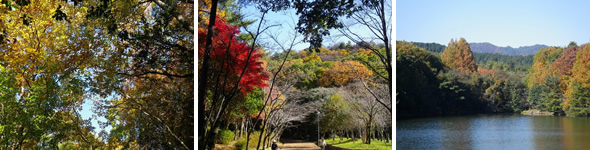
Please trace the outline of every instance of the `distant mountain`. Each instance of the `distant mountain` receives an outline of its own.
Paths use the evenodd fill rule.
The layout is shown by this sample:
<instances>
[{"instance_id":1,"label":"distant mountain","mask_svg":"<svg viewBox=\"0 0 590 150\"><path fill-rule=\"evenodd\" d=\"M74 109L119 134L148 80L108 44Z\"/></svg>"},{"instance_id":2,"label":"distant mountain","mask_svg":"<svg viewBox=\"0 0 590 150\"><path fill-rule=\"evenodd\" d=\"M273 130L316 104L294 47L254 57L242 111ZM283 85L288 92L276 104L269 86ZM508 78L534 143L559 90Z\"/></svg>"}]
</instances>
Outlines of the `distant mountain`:
<instances>
[{"instance_id":1,"label":"distant mountain","mask_svg":"<svg viewBox=\"0 0 590 150\"><path fill-rule=\"evenodd\" d=\"M483 42L485 43L469 43L471 48L472 52L477 53L484 53L497 54L515 56L519 56L534 55L540 48L544 48L548 47L547 45L535 44L537 45L527 46L522 46L517 48L513 48L509 46L507 47L499 47L487 42ZM441 53L446 47L447 46L441 44L435 43L414 42L410 42L419 47L421 47L429 51L437 53Z\"/></svg>"},{"instance_id":2,"label":"distant mountain","mask_svg":"<svg viewBox=\"0 0 590 150\"><path fill-rule=\"evenodd\" d=\"M507 47L499 47L494 45L490 43L485 42L483 43L469 43L470 47L473 52L482 53L494 53L506 55L517 56L534 55L540 48L544 48L549 47L546 45L542 45L538 44L530 46L522 46L517 48L513 48L509 46Z\"/></svg>"}]
</instances>

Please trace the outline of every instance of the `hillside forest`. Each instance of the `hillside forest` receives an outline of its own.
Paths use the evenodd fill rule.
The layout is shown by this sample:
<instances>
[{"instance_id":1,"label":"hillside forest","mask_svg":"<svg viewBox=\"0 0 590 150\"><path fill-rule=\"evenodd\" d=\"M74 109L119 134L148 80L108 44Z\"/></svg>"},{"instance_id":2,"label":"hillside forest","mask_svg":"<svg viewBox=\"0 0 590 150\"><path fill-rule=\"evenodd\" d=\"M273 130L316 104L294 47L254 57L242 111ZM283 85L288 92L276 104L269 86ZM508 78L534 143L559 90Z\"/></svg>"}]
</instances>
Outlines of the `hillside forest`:
<instances>
[{"instance_id":1,"label":"hillside forest","mask_svg":"<svg viewBox=\"0 0 590 150\"><path fill-rule=\"evenodd\" d=\"M198 107L198 149L269 149L274 140L290 139L316 143L322 138L337 140L351 140L357 145L374 145L379 142L391 147L392 131L392 63L391 24L390 20L391 2L383 0L316 0L310 1L288 0L269 1L261 0L236 1L230 0L199 0L198 11ZM359 36L352 30L358 26L374 31L368 38ZM322 40L332 35L343 35L344 41L328 43ZM291 19L285 21L273 22L270 15L278 16ZM309 44L309 47L296 49L302 43ZM284 15L293 10L297 16ZM250 10L248 15L244 9Z\"/></svg>"},{"instance_id":2,"label":"hillside forest","mask_svg":"<svg viewBox=\"0 0 590 150\"><path fill-rule=\"evenodd\" d=\"M540 48L534 55L520 56L514 56L495 54L473 53L465 38L457 40L453 39L447 46L434 44L415 43L396 41L396 78L397 84L396 99L397 119L429 116L456 115L483 113L516 113L531 110L537 110L556 115L579 116L590 116L589 94L590 82L588 78L589 71L590 48L584 44L579 46L574 42L570 42L567 47L552 47Z\"/></svg>"}]
</instances>

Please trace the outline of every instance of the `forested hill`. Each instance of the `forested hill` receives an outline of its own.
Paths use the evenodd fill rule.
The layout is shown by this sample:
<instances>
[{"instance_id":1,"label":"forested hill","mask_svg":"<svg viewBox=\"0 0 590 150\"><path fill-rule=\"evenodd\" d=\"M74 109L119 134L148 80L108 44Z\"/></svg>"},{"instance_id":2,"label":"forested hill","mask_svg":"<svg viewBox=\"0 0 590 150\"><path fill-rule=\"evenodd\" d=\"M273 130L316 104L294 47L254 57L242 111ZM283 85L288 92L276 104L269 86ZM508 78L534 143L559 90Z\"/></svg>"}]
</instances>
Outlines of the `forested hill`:
<instances>
[{"instance_id":1,"label":"forested hill","mask_svg":"<svg viewBox=\"0 0 590 150\"><path fill-rule=\"evenodd\" d=\"M473 52L482 53L494 53L515 56L533 55L541 48L545 48L549 46L537 44L530 46L522 46L517 48L513 48L509 46L507 47L499 47L494 45L490 43L485 42L483 43L470 43L470 47Z\"/></svg>"},{"instance_id":2,"label":"forested hill","mask_svg":"<svg viewBox=\"0 0 590 150\"><path fill-rule=\"evenodd\" d=\"M481 53L477 53L475 52L473 53L476 63L481 66L486 65L492 65L489 63L494 62L501 62L512 67L519 66L526 68L530 68L533 64L533 61L534 55L520 56L512 56L499 54ZM490 67L485 67L488 68Z\"/></svg>"},{"instance_id":3,"label":"forested hill","mask_svg":"<svg viewBox=\"0 0 590 150\"><path fill-rule=\"evenodd\" d=\"M522 46L517 48L513 48L509 46L507 47L499 47L490 43L485 42L483 43L469 43L471 48L472 52L477 53L493 53L505 55L516 56L521 56L532 55L536 53L540 48L545 48L549 46L537 44L530 46ZM421 47L427 50L432 52L439 53L443 51L446 46L441 44L435 43L412 42L411 43L419 47Z\"/></svg>"},{"instance_id":4,"label":"forested hill","mask_svg":"<svg viewBox=\"0 0 590 150\"><path fill-rule=\"evenodd\" d=\"M446 46L441 44L435 43L430 43L414 42L409 42L419 47L426 49L428 51L434 52L437 53L441 53L446 47Z\"/></svg>"},{"instance_id":5,"label":"forested hill","mask_svg":"<svg viewBox=\"0 0 590 150\"><path fill-rule=\"evenodd\" d=\"M504 54L492 53L483 53L475 51L474 50L473 55L475 60L478 66L483 67L489 69L515 69L526 70L532 66L533 62L533 55L528 55L524 56L520 55L513 56ZM411 42L411 43L428 51L436 53L441 53L447 47L443 45L436 43L431 43ZM474 47L470 46L472 48Z\"/></svg>"}]
</instances>

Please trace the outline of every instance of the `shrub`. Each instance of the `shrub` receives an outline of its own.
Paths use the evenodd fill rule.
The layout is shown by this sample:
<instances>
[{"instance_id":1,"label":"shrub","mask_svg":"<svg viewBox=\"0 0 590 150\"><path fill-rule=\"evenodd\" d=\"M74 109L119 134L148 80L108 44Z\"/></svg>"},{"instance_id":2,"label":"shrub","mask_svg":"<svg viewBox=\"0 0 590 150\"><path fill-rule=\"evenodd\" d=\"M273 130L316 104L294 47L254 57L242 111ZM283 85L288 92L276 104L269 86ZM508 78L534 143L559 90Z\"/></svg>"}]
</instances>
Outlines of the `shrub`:
<instances>
[{"instance_id":1,"label":"shrub","mask_svg":"<svg viewBox=\"0 0 590 150\"><path fill-rule=\"evenodd\" d=\"M229 131L231 130L222 129L222 131L221 129L216 140L217 142L217 144L228 144L233 140L234 136L233 132Z\"/></svg>"},{"instance_id":2,"label":"shrub","mask_svg":"<svg viewBox=\"0 0 590 150\"><path fill-rule=\"evenodd\" d=\"M246 149L246 139L244 138L240 138L235 144L235 148L238 150L242 150Z\"/></svg>"}]
</instances>

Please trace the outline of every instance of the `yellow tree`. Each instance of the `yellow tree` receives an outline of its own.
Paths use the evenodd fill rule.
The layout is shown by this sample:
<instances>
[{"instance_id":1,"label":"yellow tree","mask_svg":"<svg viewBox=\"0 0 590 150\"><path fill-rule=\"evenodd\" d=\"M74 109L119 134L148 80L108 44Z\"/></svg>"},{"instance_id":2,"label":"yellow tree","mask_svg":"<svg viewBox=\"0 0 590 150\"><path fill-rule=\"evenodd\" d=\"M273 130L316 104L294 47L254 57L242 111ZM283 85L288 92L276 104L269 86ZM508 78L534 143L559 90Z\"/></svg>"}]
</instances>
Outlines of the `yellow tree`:
<instances>
[{"instance_id":1,"label":"yellow tree","mask_svg":"<svg viewBox=\"0 0 590 150\"><path fill-rule=\"evenodd\" d=\"M464 38L461 38L458 42L452 39L451 40L451 41L442 53L441 55L443 64L444 64L450 68L453 69L468 73L472 73L477 72L477 66L474 59L473 54L471 50L469 45Z\"/></svg>"},{"instance_id":2,"label":"yellow tree","mask_svg":"<svg viewBox=\"0 0 590 150\"><path fill-rule=\"evenodd\" d=\"M88 97L88 82L86 78L90 77L89 68L93 62L93 50L102 44L93 37L92 31L84 28L87 7L77 1L72 2L44 0L17 1L3 0L0 6L0 66L4 67L2 73L12 75L1 86L11 87L8 94L15 94L1 99L0 100L1 111L0 116L0 139L0 149L24 149L57 148L59 143L70 142L89 148L98 146L97 138L90 133L88 122L80 118L78 111L84 99Z\"/></svg>"},{"instance_id":3,"label":"yellow tree","mask_svg":"<svg viewBox=\"0 0 590 150\"><path fill-rule=\"evenodd\" d=\"M532 86L536 85L540 85L544 84L544 81L546 77L552 74L557 73L557 70L551 70L549 69L551 65L556 59L560 57L562 53L562 49L561 48L553 47L549 47L547 48L543 48L538 51L537 52L534 57L534 63L529 73L526 78L528 88L534 87Z\"/></svg>"},{"instance_id":4,"label":"yellow tree","mask_svg":"<svg viewBox=\"0 0 590 150\"><path fill-rule=\"evenodd\" d=\"M575 62L572 69L572 76L569 82L568 87L565 93L566 99L564 102L563 109L567 110L571 107L576 107L575 105L582 102L575 100L580 96L575 96L583 92L575 89L590 89L590 78L588 78L590 75L590 46L583 46L577 53ZM583 97L590 96L590 95L586 95Z\"/></svg>"}]
</instances>

